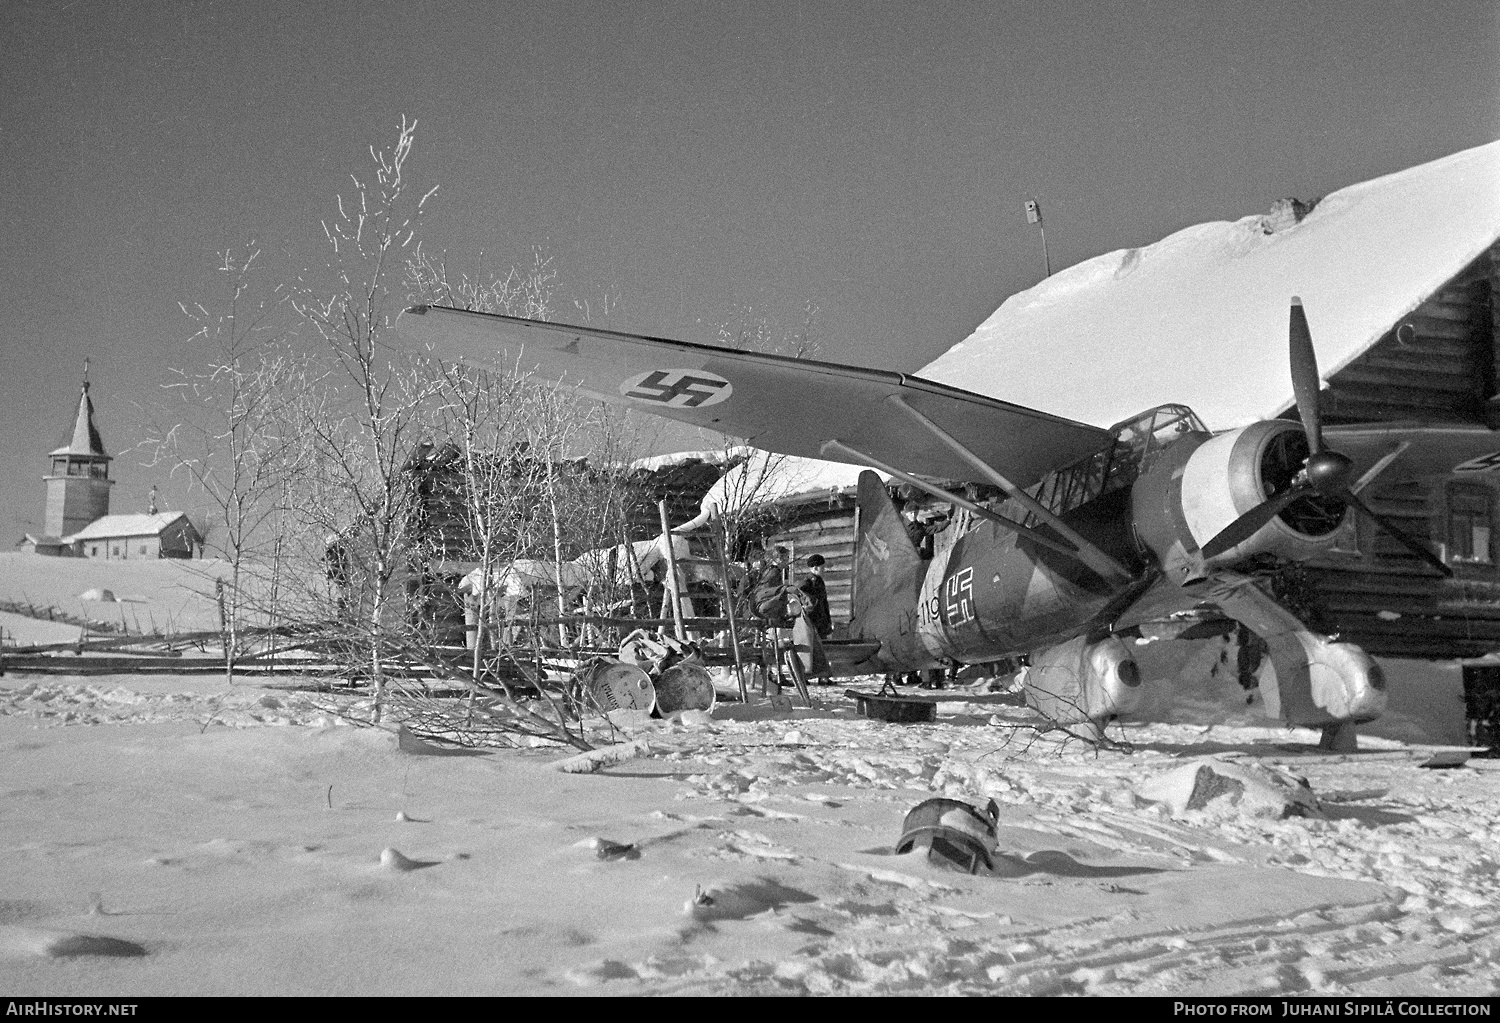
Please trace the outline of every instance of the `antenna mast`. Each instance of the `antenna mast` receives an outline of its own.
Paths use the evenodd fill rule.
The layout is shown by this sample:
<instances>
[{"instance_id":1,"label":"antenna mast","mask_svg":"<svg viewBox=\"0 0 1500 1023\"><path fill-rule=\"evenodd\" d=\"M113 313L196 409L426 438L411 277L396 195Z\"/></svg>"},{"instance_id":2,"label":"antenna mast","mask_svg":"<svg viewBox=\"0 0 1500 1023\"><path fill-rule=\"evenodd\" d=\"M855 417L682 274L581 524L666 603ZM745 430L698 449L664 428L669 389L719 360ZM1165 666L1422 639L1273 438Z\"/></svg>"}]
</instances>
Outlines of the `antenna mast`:
<instances>
[{"instance_id":1,"label":"antenna mast","mask_svg":"<svg viewBox=\"0 0 1500 1023\"><path fill-rule=\"evenodd\" d=\"M1028 222L1038 225L1041 236L1044 258L1044 264L1045 276L1050 278L1050 259L1045 238L1045 232L1041 209L1039 203L1035 198L1025 202L1025 210Z\"/></svg>"}]
</instances>

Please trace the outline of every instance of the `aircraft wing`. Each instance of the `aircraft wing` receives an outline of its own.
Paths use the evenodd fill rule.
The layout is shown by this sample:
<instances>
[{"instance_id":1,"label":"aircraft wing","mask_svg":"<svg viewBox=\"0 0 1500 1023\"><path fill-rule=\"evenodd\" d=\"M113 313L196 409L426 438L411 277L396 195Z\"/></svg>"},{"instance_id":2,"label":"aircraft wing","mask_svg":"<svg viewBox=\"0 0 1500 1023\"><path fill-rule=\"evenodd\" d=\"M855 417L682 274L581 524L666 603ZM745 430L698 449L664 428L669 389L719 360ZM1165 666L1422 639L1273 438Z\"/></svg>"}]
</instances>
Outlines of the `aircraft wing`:
<instances>
[{"instance_id":1,"label":"aircraft wing","mask_svg":"<svg viewBox=\"0 0 1500 1023\"><path fill-rule=\"evenodd\" d=\"M1386 473L1391 479L1458 474L1477 474L1500 469L1500 433L1478 425L1393 423L1326 425L1323 431L1326 446L1353 459L1356 479L1388 455L1395 454Z\"/></svg>"},{"instance_id":2,"label":"aircraft wing","mask_svg":"<svg viewBox=\"0 0 1500 1023\"><path fill-rule=\"evenodd\" d=\"M398 320L399 333L441 359L499 371L518 369L599 400L727 434L766 450L798 456L849 461L823 451L824 442L837 441L899 469L932 477L987 482L973 467L886 402L897 395L1018 486L1030 486L1052 470L1106 447L1111 436L1104 430L904 374L434 306L409 308Z\"/></svg>"}]
</instances>

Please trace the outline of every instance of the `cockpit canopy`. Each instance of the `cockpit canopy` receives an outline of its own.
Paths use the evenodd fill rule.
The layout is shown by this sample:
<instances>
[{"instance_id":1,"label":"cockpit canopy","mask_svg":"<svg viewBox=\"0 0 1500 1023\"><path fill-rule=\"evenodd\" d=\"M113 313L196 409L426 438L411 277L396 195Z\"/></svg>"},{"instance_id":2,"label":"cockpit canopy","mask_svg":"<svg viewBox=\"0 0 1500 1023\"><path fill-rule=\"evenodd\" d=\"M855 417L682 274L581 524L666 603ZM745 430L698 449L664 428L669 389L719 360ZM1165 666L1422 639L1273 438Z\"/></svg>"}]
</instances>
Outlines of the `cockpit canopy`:
<instances>
[{"instance_id":1,"label":"cockpit canopy","mask_svg":"<svg viewBox=\"0 0 1500 1023\"><path fill-rule=\"evenodd\" d=\"M1178 404L1164 404L1147 410L1111 427L1112 443L1100 451L1054 471L1030 491L1037 500L1055 514L1062 514L1110 492L1132 484L1150 465L1161 451L1188 433L1208 433L1207 428L1189 407Z\"/></svg>"}]
</instances>

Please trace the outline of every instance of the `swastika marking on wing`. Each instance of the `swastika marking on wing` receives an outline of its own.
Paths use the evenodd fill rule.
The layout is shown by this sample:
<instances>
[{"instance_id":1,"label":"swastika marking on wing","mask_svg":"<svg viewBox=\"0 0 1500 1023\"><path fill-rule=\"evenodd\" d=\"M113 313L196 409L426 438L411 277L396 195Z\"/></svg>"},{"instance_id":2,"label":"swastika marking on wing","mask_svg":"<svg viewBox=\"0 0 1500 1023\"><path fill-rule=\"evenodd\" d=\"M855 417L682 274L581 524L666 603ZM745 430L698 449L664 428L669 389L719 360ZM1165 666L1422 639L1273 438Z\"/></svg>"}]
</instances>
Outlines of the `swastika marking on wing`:
<instances>
[{"instance_id":1,"label":"swastika marking on wing","mask_svg":"<svg viewBox=\"0 0 1500 1023\"><path fill-rule=\"evenodd\" d=\"M706 371L680 369L650 370L621 383L619 390L622 395L633 400L661 404L676 408L698 408L716 404L725 400L732 394L733 386L728 380Z\"/></svg>"}]
</instances>

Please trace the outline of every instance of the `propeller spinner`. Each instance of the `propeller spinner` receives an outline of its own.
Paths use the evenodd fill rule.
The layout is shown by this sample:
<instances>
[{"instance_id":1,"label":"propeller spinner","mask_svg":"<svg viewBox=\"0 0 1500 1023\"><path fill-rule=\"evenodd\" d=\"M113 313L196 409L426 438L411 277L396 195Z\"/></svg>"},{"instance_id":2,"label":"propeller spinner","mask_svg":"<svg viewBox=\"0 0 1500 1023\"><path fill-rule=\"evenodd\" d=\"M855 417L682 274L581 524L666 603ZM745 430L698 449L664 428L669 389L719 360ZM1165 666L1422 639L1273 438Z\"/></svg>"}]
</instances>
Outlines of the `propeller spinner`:
<instances>
[{"instance_id":1,"label":"propeller spinner","mask_svg":"<svg viewBox=\"0 0 1500 1023\"><path fill-rule=\"evenodd\" d=\"M1294 395L1308 444L1309 456L1295 483L1291 487L1250 509L1202 546L1204 558L1217 557L1247 540L1299 499L1314 495L1341 500L1354 508L1411 551L1446 577L1452 577L1452 570L1423 545L1394 526L1370 509L1352 490L1353 463L1347 456L1325 448L1322 433L1320 378L1311 334L1300 298L1294 297L1291 304L1289 328L1290 367Z\"/></svg>"}]
</instances>

